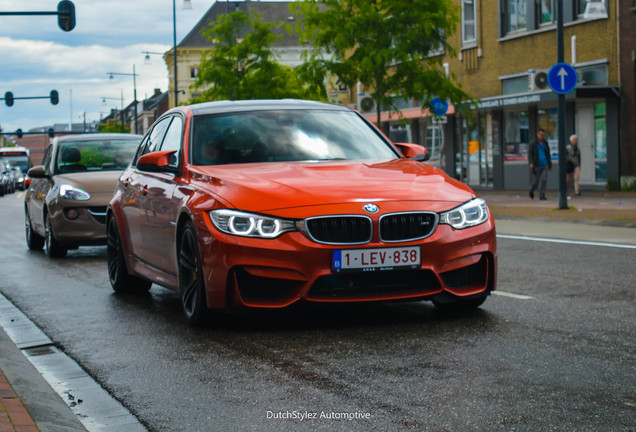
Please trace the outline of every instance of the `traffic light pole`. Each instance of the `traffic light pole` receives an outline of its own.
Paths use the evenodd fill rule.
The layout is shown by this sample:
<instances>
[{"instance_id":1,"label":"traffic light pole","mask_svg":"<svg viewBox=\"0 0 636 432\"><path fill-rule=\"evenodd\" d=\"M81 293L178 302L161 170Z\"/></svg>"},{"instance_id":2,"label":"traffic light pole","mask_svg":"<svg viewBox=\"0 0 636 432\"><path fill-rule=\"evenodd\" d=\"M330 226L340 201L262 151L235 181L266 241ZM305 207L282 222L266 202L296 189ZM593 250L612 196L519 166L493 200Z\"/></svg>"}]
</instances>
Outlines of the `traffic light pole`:
<instances>
[{"instance_id":1,"label":"traffic light pole","mask_svg":"<svg viewBox=\"0 0 636 432\"><path fill-rule=\"evenodd\" d=\"M58 16L58 26L64 31L70 31L74 29L76 23L75 14L75 8L73 3L68 0L64 0L58 3L57 11L22 11L0 12L0 16L22 16L45 15L54 15Z\"/></svg>"},{"instance_id":2,"label":"traffic light pole","mask_svg":"<svg viewBox=\"0 0 636 432\"><path fill-rule=\"evenodd\" d=\"M49 99L53 105L57 105L59 102L59 94L57 90L52 90L49 96L43 96L21 97L14 97L12 92L6 92L4 98L0 98L0 101L4 100L6 105L10 107L14 105L14 100L38 99Z\"/></svg>"},{"instance_id":3,"label":"traffic light pole","mask_svg":"<svg viewBox=\"0 0 636 432\"><path fill-rule=\"evenodd\" d=\"M559 209L562 210L568 209L567 194L566 154L565 121L565 94L559 93L558 96L558 159L559 199ZM564 59L564 38L563 9L562 1L557 1L557 63L563 63Z\"/></svg>"}]
</instances>

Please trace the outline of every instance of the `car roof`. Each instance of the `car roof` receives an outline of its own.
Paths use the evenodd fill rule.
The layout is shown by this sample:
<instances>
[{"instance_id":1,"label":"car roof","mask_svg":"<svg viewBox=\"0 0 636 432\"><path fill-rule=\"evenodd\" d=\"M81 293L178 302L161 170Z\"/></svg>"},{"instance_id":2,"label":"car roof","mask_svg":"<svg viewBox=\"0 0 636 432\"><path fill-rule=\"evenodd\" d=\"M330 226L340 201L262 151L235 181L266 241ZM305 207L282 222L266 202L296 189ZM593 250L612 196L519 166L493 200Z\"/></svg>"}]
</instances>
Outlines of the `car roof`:
<instances>
[{"instance_id":1,"label":"car roof","mask_svg":"<svg viewBox=\"0 0 636 432\"><path fill-rule=\"evenodd\" d=\"M121 133L95 133L93 134L78 134L61 136L56 138L56 142L78 141L97 140L122 140L131 139L140 140L144 137L141 135Z\"/></svg>"},{"instance_id":2,"label":"car roof","mask_svg":"<svg viewBox=\"0 0 636 432\"><path fill-rule=\"evenodd\" d=\"M340 105L326 103L314 101L293 99L279 99L275 100L250 100L228 101L219 101L209 102L180 107L190 109L195 116L231 112L262 110L299 109L324 109L341 111L346 112L351 110L347 107Z\"/></svg>"}]
</instances>

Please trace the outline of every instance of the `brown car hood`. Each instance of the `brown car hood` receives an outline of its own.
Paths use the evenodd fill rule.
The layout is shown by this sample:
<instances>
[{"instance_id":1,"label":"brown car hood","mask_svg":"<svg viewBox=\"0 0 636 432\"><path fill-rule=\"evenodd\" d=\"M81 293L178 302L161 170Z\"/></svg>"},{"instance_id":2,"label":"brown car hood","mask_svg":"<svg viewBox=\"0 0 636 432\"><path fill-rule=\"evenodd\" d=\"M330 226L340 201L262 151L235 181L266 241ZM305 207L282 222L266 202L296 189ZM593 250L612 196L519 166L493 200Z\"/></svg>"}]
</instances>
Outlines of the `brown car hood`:
<instances>
[{"instance_id":1,"label":"brown car hood","mask_svg":"<svg viewBox=\"0 0 636 432\"><path fill-rule=\"evenodd\" d=\"M67 184L81 189L92 195L107 193L113 194L116 188L117 182L123 171L98 171L92 172L85 172L62 174L55 175L55 181L57 185Z\"/></svg>"}]
</instances>

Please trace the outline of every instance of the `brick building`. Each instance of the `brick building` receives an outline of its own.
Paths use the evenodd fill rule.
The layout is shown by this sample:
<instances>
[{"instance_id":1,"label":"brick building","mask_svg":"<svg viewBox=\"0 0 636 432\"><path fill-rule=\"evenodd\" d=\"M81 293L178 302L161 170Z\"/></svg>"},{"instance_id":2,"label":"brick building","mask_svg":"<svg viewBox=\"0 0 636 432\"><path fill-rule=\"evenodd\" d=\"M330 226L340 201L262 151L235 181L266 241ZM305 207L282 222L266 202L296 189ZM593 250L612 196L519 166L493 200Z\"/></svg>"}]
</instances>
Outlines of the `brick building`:
<instances>
[{"instance_id":1,"label":"brick building","mask_svg":"<svg viewBox=\"0 0 636 432\"><path fill-rule=\"evenodd\" d=\"M394 122L384 129L397 138L407 137L428 147L432 154L432 163L439 163L445 170L473 186L500 189L524 189L528 187L527 147L540 127L546 129L555 167L547 185L551 189L558 189L558 127L565 127L566 135L577 133L582 154L581 183L583 189L599 189L636 176L634 67L636 33L634 0L590 0L590 6L602 5L605 12L592 17L585 13L589 3L584 0L564 0L564 61L574 66L578 76L577 88L566 96L566 125L558 125L557 96L548 86L545 73L557 62L556 29L556 0L536 2L529 0L459 0L461 8L461 26L448 42L457 49L458 57L444 56L445 67L455 76L467 92L480 100L472 122L451 107L442 123L425 116L419 108L405 108L402 114L411 121L406 127Z\"/></svg>"}]
</instances>

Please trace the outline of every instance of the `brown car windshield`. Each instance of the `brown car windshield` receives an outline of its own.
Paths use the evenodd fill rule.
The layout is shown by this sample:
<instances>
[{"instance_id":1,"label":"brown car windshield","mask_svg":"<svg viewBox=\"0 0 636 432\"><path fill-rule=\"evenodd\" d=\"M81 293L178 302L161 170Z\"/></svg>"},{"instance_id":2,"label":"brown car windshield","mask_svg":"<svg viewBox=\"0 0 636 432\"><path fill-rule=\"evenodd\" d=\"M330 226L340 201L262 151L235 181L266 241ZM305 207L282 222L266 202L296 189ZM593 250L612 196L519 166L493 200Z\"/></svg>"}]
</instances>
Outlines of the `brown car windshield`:
<instances>
[{"instance_id":1,"label":"brown car windshield","mask_svg":"<svg viewBox=\"0 0 636 432\"><path fill-rule=\"evenodd\" d=\"M274 110L272 111L255 111L196 117L194 124L194 133L191 157L195 165L210 165L239 163L352 159L393 159L399 156L377 132L352 112L321 110Z\"/></svg>"},{"instance_id":2,"label":"brown car windshield","mask_svg":"<svg viewBox=\"0 0 636 432\"><path fill-rule=\"evenodd\" d=\"M67 173L91 171L123 170L128 166L134 155L139 145L140 140L89 140L85 141L71 141L63 143L59 146L56 162L56 173Z\"/></svg>"}]
</instances>

